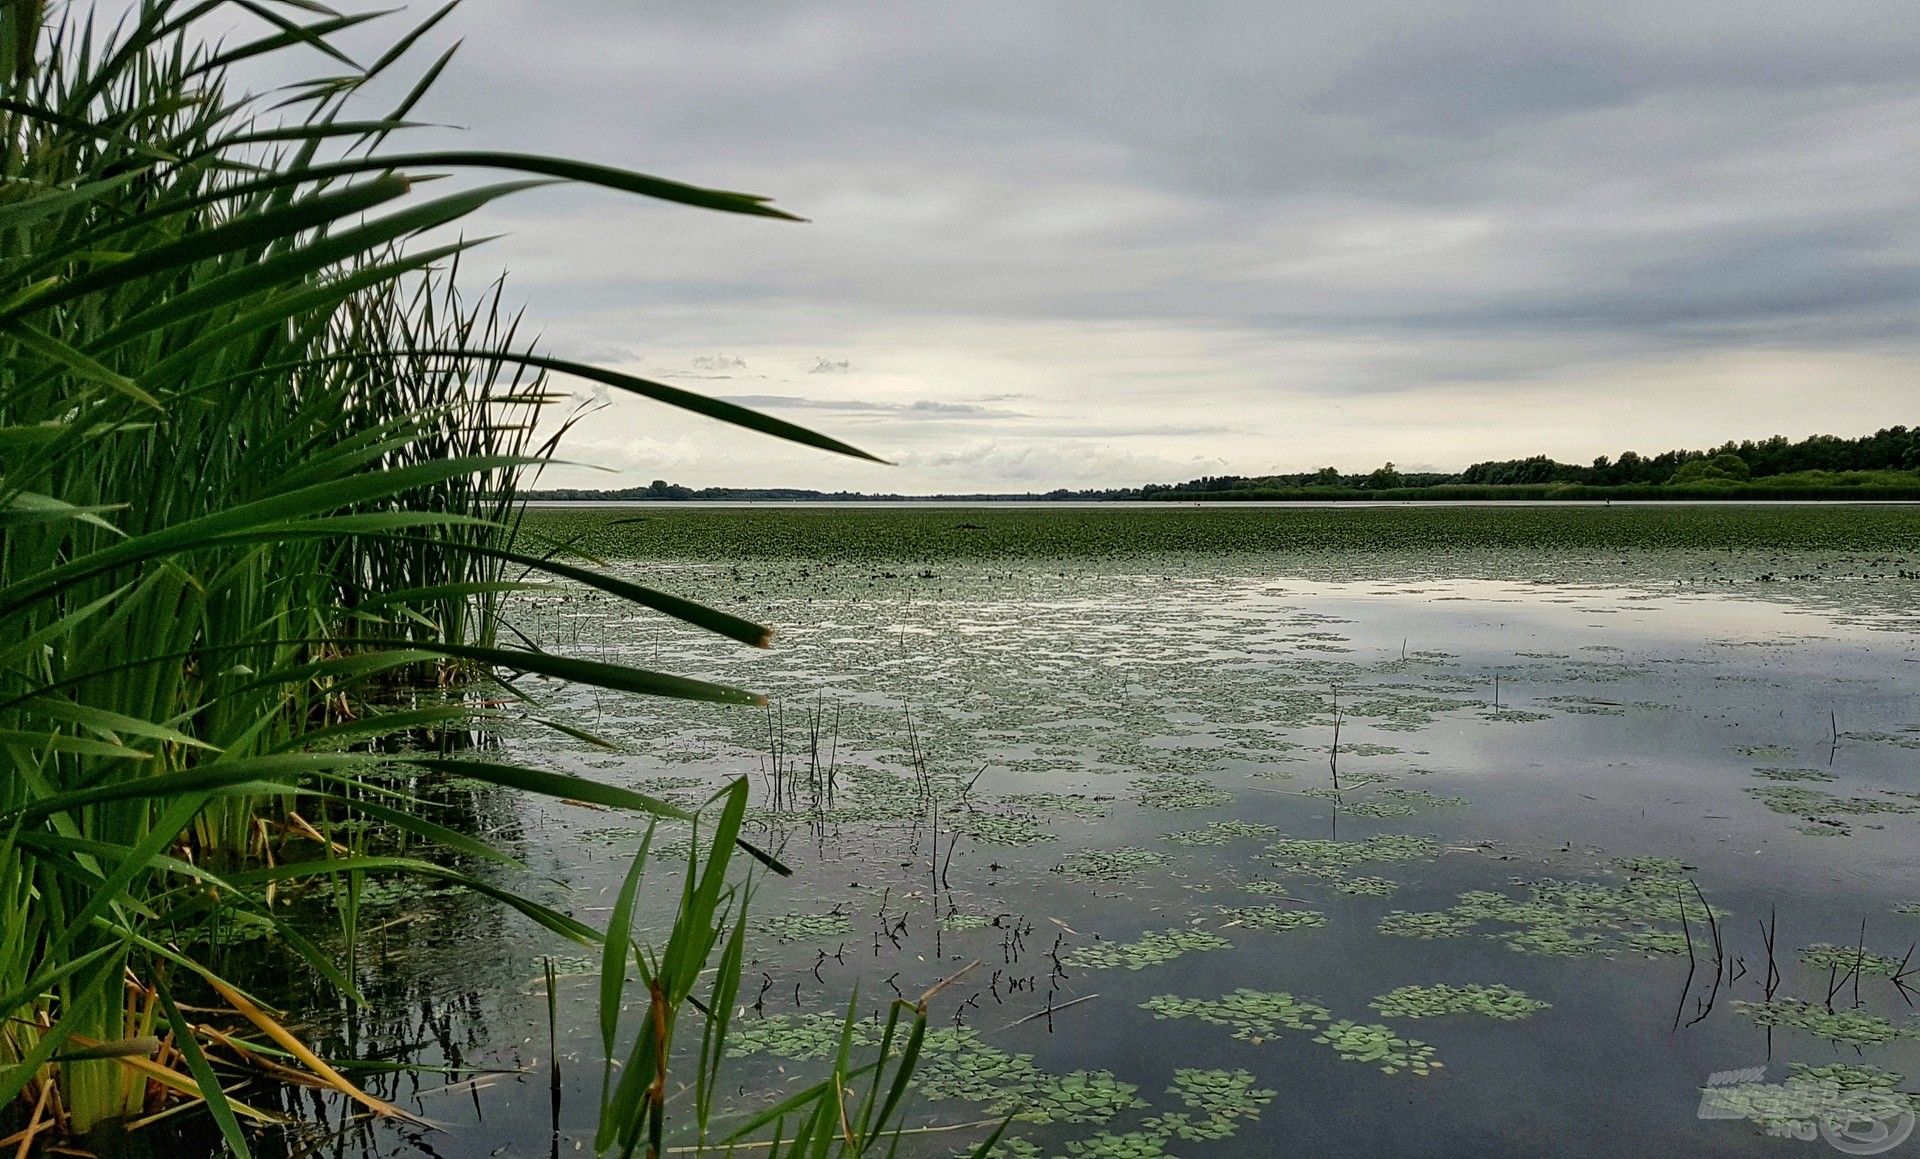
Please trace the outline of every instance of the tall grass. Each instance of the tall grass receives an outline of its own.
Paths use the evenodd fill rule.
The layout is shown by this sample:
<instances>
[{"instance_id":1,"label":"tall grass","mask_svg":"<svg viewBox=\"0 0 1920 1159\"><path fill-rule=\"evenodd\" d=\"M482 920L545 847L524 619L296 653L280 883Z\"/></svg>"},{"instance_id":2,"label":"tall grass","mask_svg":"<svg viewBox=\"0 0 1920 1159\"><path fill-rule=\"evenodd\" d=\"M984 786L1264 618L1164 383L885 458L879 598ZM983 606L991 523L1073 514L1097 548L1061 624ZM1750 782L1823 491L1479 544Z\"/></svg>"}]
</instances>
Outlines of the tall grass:
<instances>
[{"instance_id":1,"label":"tall grass","mask_svg":"<svg viewBox=\"0 0 1920 1159\"><path fill-rule=\"evenodd\" d=\"M759 701L749 692L497 642L499 597L531 581L580 583L747 643L765 644L766 629L519 543L517 486L551 448L532 442L551 372L566 373L767 434L846 454L860 451L786 423L633 376L541 356L524 346L495 286L471 300L458 289L458 260L471 245L448 230L497 199L558 179L750 217L786 217L761 199L568 160L477 151L398 153L388 145L447 58L430 61L398 107L363 113L366 85L399 66L444 8L362 66L332 41L366 19L303 1L145 0L117 22L5 0L0 89L0 1114L18 1126L8 1145L136 1124L201 1101L233 1152L248 1150L242 1120L263 1115L225 1095L222 1076L250 1054L183 1017L176 989L223 1005L261 1047L380 1115L399 1113L356 1089L193 951L195 927L240 919L267 926L289 954L357 1001L352 973L319 949L273 905L277 887L300 877L419 872L462 881L573 940L603 940L575 919L416 858L368 855L314 839L329 818L359 816L470 857L502 856L414 809L405 777L434 771L686 821L683 811L610 785L470 757L392 752L388 738L469 716L459 697L422 707L390 694L400 682L490 683L515 696L514 675L530 672L612 689L740 704ZM728 830L682 903L686 927L740 919ZM256 100L230 89L229 65L293 52L324 62L325 75ZM717 943L706 936L672 942L653 976L676 1011ZM420 178L453 170L506 171L513 179L435 194ZM261 34L237 44L208 43L202 25L255 17ZM661 1100L621 1100L658 1144ZM637 1136L622 1118L609 1138L630 1152Z\"/></svg>"}]
</instances>

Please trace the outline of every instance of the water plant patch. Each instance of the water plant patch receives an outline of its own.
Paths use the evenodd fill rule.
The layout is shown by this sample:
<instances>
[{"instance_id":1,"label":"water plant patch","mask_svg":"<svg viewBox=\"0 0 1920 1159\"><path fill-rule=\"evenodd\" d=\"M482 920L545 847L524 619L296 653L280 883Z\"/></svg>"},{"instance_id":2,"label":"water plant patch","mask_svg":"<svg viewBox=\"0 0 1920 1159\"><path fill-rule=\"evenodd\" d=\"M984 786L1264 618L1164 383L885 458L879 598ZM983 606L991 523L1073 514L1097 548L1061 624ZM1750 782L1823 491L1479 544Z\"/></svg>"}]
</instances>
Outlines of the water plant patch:
<instances>
[{"instance_id":1,"label":"water plant patch","mask_svg":"<svg viewBox=\"0 0 1920 1159\"><path fill-rule=\"evenodd\" d=\"M1521 991L1502 984L1485 985L1477 984L1456 985L1436 984L1428 986L1410 985L1398 987L1373 999L1369 1006L1382 1017L1419 1019L1458 1014L1478 1014L1501 1021L1521 1020L1549 1007L1548 1003L1531 998Z\"/></svg>"}]
</instances>

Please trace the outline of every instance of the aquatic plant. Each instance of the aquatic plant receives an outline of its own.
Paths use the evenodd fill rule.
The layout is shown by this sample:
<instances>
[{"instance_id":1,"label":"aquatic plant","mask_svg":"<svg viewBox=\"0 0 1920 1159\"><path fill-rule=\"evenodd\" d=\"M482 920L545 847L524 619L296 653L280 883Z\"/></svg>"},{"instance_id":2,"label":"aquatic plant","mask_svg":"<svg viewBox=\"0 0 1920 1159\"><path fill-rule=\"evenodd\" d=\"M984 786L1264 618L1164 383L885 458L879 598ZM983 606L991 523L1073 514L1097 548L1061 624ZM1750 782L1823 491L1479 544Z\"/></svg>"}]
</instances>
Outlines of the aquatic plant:
<instances>
[{"instance_id":1,"label":"aquatic plant","mask_svg":"<svg viewBox=\"0 0 1920 1159\"><path fill-rule=\"evenodd\" d=\"M1920 1037L1920 1028L1913 1025L1899 1026L1883 1018L1860 1010L1848 1009L1831 1010L1820 1004L1794 998L1775 998L1764 1002L1735 1001L1734 1007L1760 1026L1796 1029L1816 1037L1857 1047L1883 1044L1902 1038Z\"/></svg>"},{"instance_id":2,"label":"aquatic plant","mask_svg":"<svg viewBox=\"0 0 1920 1159\"><path fill-rule=\"evenodd\" d=\"M1138 970L1172 961L1188 953L1230 948L1232 943L1216 934L1195 928L1177 928L1164 931L1150 931L1142 935L1139 941L1130 943L1094 942L1076 948L1062 960L1064 966L1081 969L1098 969L1122 966L1130 970Z\"/></svg>"},{"instance_id":3,"label":"aquatic plant","mask_svg":"<svg viewBox=\"0 0 1920 1159\"><path fill-rule=\"evenodd\" d=\"M1759 767L1753 770L1753 775L1769 780L1787 782L1830 782L1836 779L1832 773L1817 769L1803 768Z\"/></svg>"},{"instance_id":4,"label":"aquatic plant","mask_svg":"<svg viewBox=\"0 0 1920 1159\"><path fill-rule=\"evenodd\" d=\"M1321 1028L1312 1041L1331 1046L1342 1060L1376 1064L1383 1073L1394 1074L1402 1070L1410 1070L1424 1077L1444 1064L1432 1059L1436 1049L1420 1041L1401 1038L1388 1027L1378 1024L1360 1024L1344 1019Z\"/></svg>"},{"instance_id":5,"label":"aquatic plant","mask_svg":"<svg viewBox=\"0 0 1920 1159\"><path fill-rule=\"evenodd\" d=\"M1884 1119L1920 1108L1920 1098L1898 1091L1902 1075L1872 1067L1841 1063L1818 1066L1791 1064L1786 1082L1772 1083L1757 1080L1702 1088L1702 1107L1712 1107L1717 1116L1738 1117L1770 1129L1806 1125L1842 1130L1864 1118Z\"/></svg>"},{"instance_id":6,"label":"aquatic plant","mask_svg":"<svg viewBox=\"0 0 1920 1159\"><path fill-rule=\"evenodd\" d=\"M1845 1063L1814 1065L1802 1063L1791 1063L1789 1069L1792 1078L1825 1084L1839 1090L1895 1090L1905 1081L1902 1075L1876 1067Z\"/></svg>"},{"instance_id":7,"label":"aquatic plant","mask_svg":"<svg viewBox=\"0 0 1920 1159\"><path fill-rule=\"evenodd\" d=\"M1239 988L1217 999L1196 999L1170 995L1156 996L1140 1004L1158 1019L1193 1018L1206 1023L1232 1028L1235 1037L1257 1044L1284 1029L1305 1031L1329 1020L1332 1014L1326 1008L1300 1000L1284 991L1259 991L1248 988Z\"/></svg>"},{"instance_id":8,"label":"aquatic plant","mask_svg":"<svg viewBox=\"0 0 1920 1159\"><path fill-rule=\"evenodd\" d=\"M1435 855L1438 844L1430 838L1396 834L1382 834L1360 841L1342 841L1319 839L1285 839L1270 844L1266 851L1278 865L1292 869L1311 868L1347 869L1360 864L1423 859Z\"/></svg>"},{"instance_id":9,"label":"aquatic plant","mask_svg":"<svg viewBox=\"0 0 1920 1159\"><path fill-rule=\"evenodd\" d=\"M1025 846L1055 839L1055 835L1040 828L1030 816L992 813L976 809L958 810L942 822L952 825L953 829L985 844L1013 847Z\"/></svg>"},{"instance_id":10,"label":"aquatic plant","mask_svg":"<svg viewBox=\"0 0 1920 1159\"><path fill-rule=\"evenodd\" d=\"M1338 807L1340 812L1352 816L1378 819L1415 816L1416 810L1411 804L1387 801L1364 801L1342 802Z\"/></svg>"},{"instance_id":11,"label":"aquatic plant","mask_svg":"<svg viewBox=\"0 0 1920 1159\"><path fill-rule=\"evenodd\" d=\"M1044 814L1068 815L1088 819L1104 817L1109 811L1104 799L1080 794L1066 794L1051 792L1033 792L1009 795L1003 799L1006 804Z\"/></svg>"},{"instance_id":12,"label":"aquatic plant","mask_svg":"<svg viewBox=\"0 0 1920 1159\"><path fill-rule=\"evenodd\" d=\"M1454 1014L1473 1013L1504 1021L1520 1020L1549 1007L1548 1003L1530 998L1522 992L1502 984L1487 985L1473 984L1459 985L1435 984L1430 986L1410 985L1398 987L1373 999L1370 1007L1382 1017L1427 1018Z\"/></svg>"},{"instance_id":13,"label":"aquatic plant","mask_svg":"<svg viewBox=\"0 0 1920 1159\"><path fill-rule=\"evenodd\" d=\"M1505 931L1492 935L1513 951L1541 956L1564 957L1606 953L1605 941L1600 934L1577 934L1558 926L1536 926L1526 929Z\"/></svg>"},{"instance_id":14,"label":"aquatic plant","mask_svg":"<svg viewBox=\"0 0 1920 1159\"><path fill-rule=\"evenodd\" d=\"M871 511L792 508L670 512L637 524L591 509L543 511L531 517L540 530L559 539L579 537L583 547L601 556L652 559L817 561L826 542L846 559L921 565L928 561L1101 560L1265 554L1290 558L1377 554L1384 542L1421 559L1427 575L1466 573L1464 564L1548 549L1569 559L1619 558L1623 553L1711 553L1718 559L1744 552L1759 566L1777 558L1782 543L1801 552L1918 553L1920 541L1909 512L1896 506L1726 506L1705 510L1674 506L1638 511L1630 521L1596 507L1290 509L1282 513L1225 506L1209 510L1204 519L1182 521L1118 505L1109 507L1026 509L1008 507L968 509L964 518L976 527L957 536L952 510L917 510L903 506ZM1786 746L1754 746L1745 755L1767 762L1792 760L1795 752ZM1408 654L1418 662L1458 660L1454 653L1425 648Z\"/></svg>"},{"instance_id":15,"label":"aquatic plant","mask_svg":"<svg viewBox=\"0 0 1920 1159\"><path fill-rule=\"evenodd\" d=\"M1861 947L1840 946L1827 943L1815 943L1801 950L1800 957L1804 964L1814 969L1836 971L1842 973L1857 969L1862 974L1893 978L1901 975L1908 964L1902 960L1865 951Z\"/></svg>"},{"instance_id":16,"label":"aquatic plant","mask_svg":"<svg viewBox=\"0 0 1920 1159\"><path fill-rule=\"evenodd\" d=\"M1005 1136L995 1143L983 1150L954 1152L956 1156L972 1155L979 1159L1043 1159L1044 1150L1029 1140L1015 1136Z\"/></svg>"},{"instance_id":17,"label":"aquatic plant","mask_svg":"<svg viewBox=\"0 0 1920 1159\"><path fill-rule=\"evenodd\" d=\"M1215 788L1202 778L1178 773L1168 773L1139 778L1131 785L1136 799L1144 807L1167 810L1201 809L1221 807L1232 803L1234 797L1231 793Z\"/></svg>"},{"instance_id":18,"label":"aquatic plant","mask_svg":"<svg viewBox=\"0 0 1920 1159\"><path fill-rule=\"evenodd\" d=\"M1189 846L1220 846L1240 838L1263 838L1272 836L1278 831L1274 826L1232 819L1212 822L1203 829L1180 831L1162 834L1162 839Z\"/></svg>"},{"instance_id":19,"label":"aquatic plant","mask_svg":"<svg viewBox=\"0 0 1920 1159\"><path fill-rule=\"evenodd\" d=\"M1789 785L1748 786L1745 791L1775 813L1805 816L1864 816L1882 814L1911 814L1920 812L1920 805L1897 800L1860 797L1842 798L1816 790Z\"/></svg>"},{"instance_id":20,"label":"aquatic plant","mask_svg":"<svg viewBox=\"0 0 1920 1159\"><path fill-rule=\"evenodd\" d=\"M1079 851L1069 856L1056 867L1056 871L1077 877L1112 882L1128 880L1143 870L1159 866L1165 862L1165 856L1153 851L1130 847L1108 850L1091 849Z\"/></svg>"},{"instance_id":21,"label":"aquatic plant","mask_svg":"<svg viewBox=\"0 0 1920 1159\"><path fill-rule=\"evenodd\" d=\"M782 943L828 940L849 935L852 931L851 919L843 913L832 912L821 914L790 913L780 916L761 919L758 927Z\"/></svg>"},{"instance_id":22,"label":"aquatic plant","mask_svg":"<svg viewBox=\"0 0 1920 1159\"><path fill-rule=\"evenodd\" d=\"M1377 932L1388 935L1423 938L1459 937L1470 931L1477 923L1477 919L1446 912L1422 912L1392 911L1376 925Z\"/></svg>"},{"instance_id":23,"label":"aquatic plant","mask_svg":"<svg viewBox=\"0 0 1920 1159\"><path fill-rule=\"evenodd\" d=\"M1645 953L1674 955L1687 953L1689 945L1686 934L1678 931L1649 929L1629 931L1620 936L1621 943L1630 949Z\"/></svg>"},{"instance_id":24,"label":"aquatic plant","mask_svg":"<svg viewBox=\"0 0 1920 1159\"><path fill-rule=\"evenodd\" d=\"M1186 1107L1210 1119L1234 1119L1257 1118L1260 1110L1269 1104L1278 1093L1274 1090L1255 1087L1255 1075L1243 1069L1225 1070L1219 1069L1177 1068L1169 1092L1177 1096Z\"/></svg>"},{"instance_id":25,"label":"aquatic plant","mask_svg":"<svg viewBox=\"0 0 1920 1159\"><path fill-rule=\"evenodd\" d=\"M1257 880L1242 883L1240 887L1243 892L1260 896L1288 896L1294 887L1287 882L1268 880Z\"/></svg>"},{"instance_id":26,"label":"aquatic plant","mask_svg":"<svg viewBox=\"0 0 1920 1159\"><path fill-rule=\"evenodd\" d=\"M737 1020L730 1026L726 1046L729 1057L744 1057L763 1053L794 1061L802 1061L830 1057L838 1048L844 1029L839 1020L828 1016L808 1013L768 1015L763 1017ZM863 1022L855 1025L853 1044L859 1046L871 1046L875 1042L870 1028Z\"/></svg>"},{"instance_id":27,"label":"aquatic plant","mask_svg":"<svg viewBox=\"0 0 1920 1159\"><path fill-rule=\"evenodd\" d=\"M1055 1075L1036 1068L1031 1055L1006 1051L986 1043L973 1027L942 1027L928 1031L914 1083L924 1097L936 1100L960 1100L978 1104L986 1114L1009 1115L1021 1122L1105 1123L1121 1111L1145 1106L1134 1085L1118 1081L1108 1071L1079 1071Z\"/></svg>"},{"instance_id":28,"label":"aquatic plant","mask_svg":"<svg viewBox=\"0 0 1920 1159\"><path fill-rule=\"evenodd\" d=\"M1073 1159L1165 1159L1168 1155L1165 1149L1168 1136L1161 1131L1140 1130L1126 1133L1100 1132L1083 1139L1069 1140L1066 1144L1066 1154Z\"/></svg>"},{"instance_id":29,"label":"aquatic plant","mask_svg":"<svg viewBox=\"0 0 1920 1159\"><path fill-rule=\"evenodd\" d=\"M209 1022L243 1023L276 1052L275 1070L387 1118L404 1116L351 1082L209 963L181 950L203 929L266 931L291 972L313 975L344 1005L359 1005L361 909L414 897L386 885L410 877L491 897L571 942L604 941L580 921L433 858L499 864L510 857L434 817L418 790L438 777L691 823L691 810L622 786L453 752L466 729L498 721L470 690L496 685L536 710L538 680L721 703L756 703L752 692L496 641L502 599L553 584L658 613L750 645L767 643L765 627L605 572L561 545L519 543L520 486L552 448L533 434L557 373L826 450L857 451L777 420L638 377L535 353L495 284L476 296L461 289L462 220L529 186L565 181L748 216L787 217L761 199L558 158L477 150L399 153L388 146L448 59L431 62L394 109L365 118L355 105L397 79L401 59L451 8L399 34L364 68L334 42L369 18L292 0L240 3L145 0L116 21L7 3L0 35L12 51L0 90L0 657L0 1020L0 1115L24 1114L22 1144L115 1121L162 1122L198 1105L233 1154L249 1153L241 1121L271 1118L228 1095L234 1064L267 1056ZM608 1105L619 1122L600 1148L627 1154L660 1125L664 1104L645 1089L648 1038L676 1016L715 945L745 788L737 782L666 947L647 964L652 1016ZM293 79L288 52L325 53L330 73L253 99L228 86L227 67L246 60ZM327 892L344 952L323 951L276 902L311 879ZM440 190L428 178L480 169L533 178ZM372 824L406 839L402 853L368 852ZM626 927L615 963L602 985L625 979ZM449 688L447 696L395 697L409 685ZM553 720L556 733L599 746L584 729ZM857 1127L884 1129L895 1103ZM856 1153L871 1140L828 1131ZM173 990L199 1003L189 1022Z\"/></svg>"},{"instance_id":30,"label":"aquatic plant","mask_svg":"<svg viewBox=\"0 0 1920 1159\"><path fill-rule=\"evenodd\" d=\"M1430 808L1463 808L1467 803L1465 798L1457 796L1440 796L1425 790L1395 786L1390 786L1377 789L1376 796L1409 803Z\"/></svg>"},{"instance_id":31,"label":"aquatic plant","mask_svg":"<svg viewBox=\"0 0 1920 1159\"><path fill-rule=\"evenodd\" d=\"M1479 714L1482 719L1503 723L1531 723L1553 719L1551 714L1510 708L1489 709Z\"/></svg>"},{"instance_id":32,"label":"aquatic plant","mask_svg":"<svg viewBox=\"0 0 1920 1159\"><path fill-rule=\"evenodd\" d=\"M1250 906L1246 907L1222 907L1217 911L1221 920L1227 924L1251 929L1282 930L1323 927L1327 925L1327 917L1323 912L1303 909L1289 909L1277 906Z\"/></svg>"},{"instance_id":33,"label":"aquatic plant","mask_svg":"<svg viewBox=\"0 0 1920 1159\"><path fill-rule=\"evenodd\" d=\"M1357 876L1338 881L1332 886L1336 891L1355 896L1380 897L1389 896L1398 891L1399 883L1390 879L1374 876Z\"/></svg>"}]
</instances>

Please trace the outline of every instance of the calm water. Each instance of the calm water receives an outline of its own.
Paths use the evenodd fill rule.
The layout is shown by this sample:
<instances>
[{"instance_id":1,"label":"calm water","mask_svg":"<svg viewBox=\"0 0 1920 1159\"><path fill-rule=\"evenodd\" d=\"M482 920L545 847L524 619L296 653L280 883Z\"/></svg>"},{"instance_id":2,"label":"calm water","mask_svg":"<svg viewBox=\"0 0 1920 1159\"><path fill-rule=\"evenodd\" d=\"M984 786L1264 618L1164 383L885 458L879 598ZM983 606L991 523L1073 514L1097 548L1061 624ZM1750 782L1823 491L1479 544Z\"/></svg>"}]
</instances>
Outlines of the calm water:
<instances>
[{"instance_id":1,"label":"calm water","mask_svg":"<svg viewBox=\"0 0 1920 1159\"><path fill-rule=\"evenodd\" d=\"M979 1123L1022 1108L1050 1121L1015 1125L1037 1154L1803 1154L1828 1150L1739 1117L1701 1118L1701 1088L1713 1073L1760 1066L1778 1084L1796 1063L1920 1075L1920 1031L1903 990L1920 904L1920 648L1906 587L1704 590L1625 562L1567 585L1482 578L1408 581L1418 562L1330 574L1260 557L1076 567L677 566L672 583L781 626L774 650L736 649L579 594L530 602L518 622L548 648L740 683L777 697L776 710L720 709L547 688L548 712L627 746L610 754L529 726L504 741L508 755L694 801L737 775L752 778L762 834L797 871L759 887L734 1079L741 1108L762 1106L825 1072L808 1049L858 986L863 1013L980 962L934 1002L933 1093L911 1115L917 1128ZM543 954L560 968L561 1155L590 1146L599 1070L590 968L577 949L462 898L402 894L377 918L367 974L380 1016L356 1027L358 1050L525 1073L410 1078L385 1092L444 1128L433 1132L348 1122L316 1149L329 1154L544 1155L552 1150ZM473 793L469 816L531 865L513 885L602 922L641 830L617 813ZM1511 1021L1474 1009L1422 1018L1383 995L1433 984L1505 986L1544 1006ZM1262 1094L1210 1101L1173 1088L1181 1068L1226 1072ZM973 1128L909 1135L903 1154L949 1155L981 1135ZM1213 1127L1184 1139L1167 1115Z\"/></svg>"}]
</instances>

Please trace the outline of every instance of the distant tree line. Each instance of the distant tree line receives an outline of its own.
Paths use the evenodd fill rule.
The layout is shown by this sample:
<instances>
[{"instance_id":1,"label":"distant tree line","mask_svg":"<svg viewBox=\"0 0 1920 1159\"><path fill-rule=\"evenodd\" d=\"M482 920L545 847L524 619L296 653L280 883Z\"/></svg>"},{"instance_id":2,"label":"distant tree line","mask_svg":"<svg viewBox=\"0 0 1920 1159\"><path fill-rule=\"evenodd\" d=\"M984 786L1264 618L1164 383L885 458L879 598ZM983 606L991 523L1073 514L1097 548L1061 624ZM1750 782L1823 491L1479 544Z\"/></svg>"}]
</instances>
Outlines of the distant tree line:
<instances>
[{"instance_id":1,"label":"distant tree line","mask_svg":"<svg viewBox=\"0 0 1920 1159\"><path fill-rule=\"evenodd\" d=\"M1739 482L1812 472L1920 471L1920 428L1893 426L1855 440L1820 434L1795 442L1781 435L1762 440L1731 441L1707 450L1670 450L1649 457L1629 449L1615 458L1600 456L1589 465L1562 463L1543 455L1473 464L1458 474L1401 472L1390 462L1368 473L1344 474L1331 467L1308 473L1258 477L1212 476L1172 485L1147 485L1134 493L1143 498L1242 490L1290 490L1320 488L1350 491L1385 491L1456 485L1502 486L1577 485L1592 487Z\"/></svg>"},{"instance_id":2,"label":"distant tree line","mask_svg":"<svg viewBox=\"0 0 1920 1159\"><path fill-rule=\"evenodd\" d=\"M961 501L979 500L1038 499L1046 497L1036 493L1020 494L981 494L904 495L895 493L833 492L796 488L705 487L694 488L655 479L649 485L603 490L572 488L548 488L531 493L530 498L541 501L588 501L611 502L691 500L715 502L766 501L815 501L873 502L930 499Z\"/></svg>"},{"instance_id":3,"label":"distant tree line","mask_svg":"<svg viewBox=\"0 0 1920 1159\"><path fill-rule=\"evenodd\" d=\"M1391 462L1367 472L1344 473L1330 466L1298 474L1206 476L1180 483L1106 489L1058 489L1042 493L911 496L780 488L691 488L656 479L649 486L603 491L555 489L535 493L532 498L554 500L735 500L887 501L909 499L982 500L1120 500L1301 495L1351 496L1441 488L1617 488L1758 486L1763 479L1805 486L1920 486L1920 429L1901 425L1852 439L1820 434L1795 442L1783 436L1726 443L1706 450L1671 450L1647 457L1629 449L1614 457L1602 455L1588 465L1562 463L1543 455L1473 464L1460 473L1402 472Z\"/></svg>"}]
</instances>

